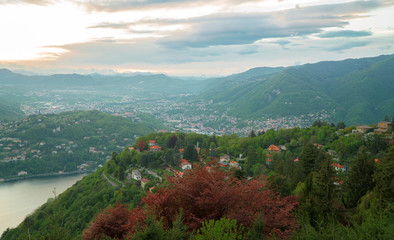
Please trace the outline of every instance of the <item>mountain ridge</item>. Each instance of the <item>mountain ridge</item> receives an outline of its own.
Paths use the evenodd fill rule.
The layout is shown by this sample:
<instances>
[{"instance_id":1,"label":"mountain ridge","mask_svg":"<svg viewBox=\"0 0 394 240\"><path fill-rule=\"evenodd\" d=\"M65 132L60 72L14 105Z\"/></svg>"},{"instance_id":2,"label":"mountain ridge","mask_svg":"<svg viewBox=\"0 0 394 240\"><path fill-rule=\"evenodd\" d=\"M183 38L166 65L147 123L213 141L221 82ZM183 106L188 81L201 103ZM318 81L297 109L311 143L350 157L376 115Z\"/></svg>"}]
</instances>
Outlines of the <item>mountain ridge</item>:
<instances>
[{"instance_id":1,"label":"mountain ridge","mask_svg":"<svg viewBox=\"0 0 394 240\"><path fill-rule=\"evenodd\" d=\"M343 119L347 122L353 124L361 122L376 122L386 114L392 115L394 107L393 93L394 89L394 73L391 69L394 64L394 55L383 55L375 58L350 59L339 61L329 61L284 68L274 73L262 75L254 75L247 79L234 80L233 75L219 80L222 86L214 85L200 94L197 98L210 98L214 103L212 107L221 109L237 117L268 118L272 117L295 116L313 114L319 111L324 111L330 115L327 120L332 121L338 121Z\"/></svg>"}]
</instances>

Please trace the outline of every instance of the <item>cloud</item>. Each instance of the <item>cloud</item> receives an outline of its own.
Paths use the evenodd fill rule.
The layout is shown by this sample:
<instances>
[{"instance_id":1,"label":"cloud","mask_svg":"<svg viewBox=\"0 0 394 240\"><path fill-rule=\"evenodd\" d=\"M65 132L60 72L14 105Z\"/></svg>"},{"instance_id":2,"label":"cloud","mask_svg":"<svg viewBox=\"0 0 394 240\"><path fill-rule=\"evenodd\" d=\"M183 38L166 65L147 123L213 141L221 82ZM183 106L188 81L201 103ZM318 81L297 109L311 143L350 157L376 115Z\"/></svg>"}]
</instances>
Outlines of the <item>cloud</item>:
<instances>
[{"instance_id":1,"label":"cloud","mask_svg":"<svg viewBox=\"0 0 394 240\"><path fill-rule=\"evenodd\" d=\"M392 47L392 45L387 45L379 47L380 50L390 50Z\"/></svg>"},{"instance_id":2,"label":"cloud","mask_svg":"<svg viewBox=\"0 0 394 240\"><path fill-rule=\"evenodd\" d=\"M86 7L90 11L103 11L107 12L122 11L139 8L149 7L161 5L163 6L166 5L176 4L193 3L197 1L193 0L127 0L129 1L121 0L114 0L110 1L106 0L72 0L75 2Z\"/></svg>"},{"instance_id":3,"label":"cloud","mask_svg":"<svg viewBox=\"0 0 394 240\"><path fill-rule=\"evenodd\" d=\"M343 30L339 31L330 31L319 34L318 37L323 38L332 38L343 37L347 38L360 37L371 36L373 33L370 31L360 31L346 30Z\"/></svg>"},{"instance_id":4,"label":"cloud","mask_svg":"<svg viewBox=\"0 0 394 240\"><path fill-rule=\"evenodd\" d=\"M259 52L258 50L258 46L254 45L249 45L245 47L239 51L237 53L241 55L250 55L255 54Z\"/></svg>"},{"instance_id":5,"label":"cloud","mask_svg":"<svg viewBox=\"0 0 394 240\"><path fill-rule=\"evenodd\" d=\"M341 51L346 50L358 47L362 47L367 45L371 42L365 41L349 41L351 42L346 42L342 44L332 47L331 47L326 50L337 52L343 52Z\"/></svg>"},{"instance_id":6,"label":"cloud","mask_svg":"<svg viewBox=\"0 0 394 240\"><path fill-rule=\"evenodd\" d=\"M354 31L350 30L336 31L321 33L325 28L342 27L347 26L352 19L364 18L367 13L374 9L387 5L389 1L356 1L352 2L302 7L297 7L280 11L268 12L218 12L206 15L184 19L144 19L133 22L103 22L92 26L89 28L120 29L133 33L150 33L161 32L160 36L165 36L157 41L160 45L170 48L202 48L211 46L230 45L240 45L251 44L261 39L280 38L285 38L297 36L304 36L312 34L320 34L320 38L339 37L353 37L370 36L373 32L365 31ZM153 1L94 1L94 3L111 5L114 9L119 5L128 5L126 6L157 4L165 2L160 0ZM190 3L197 1L177 0L170 1L170 3ZM183 25L178 29L167 30L176 25ZM237 0L232 0L223 2L233 2L240 3L243 1ZM286 47L282 43L281 47Z\"/></svg>"},{"instance_id":7,"label":"cloud","mask_svg":"<svg viewBox=\"0 0 394 240\"><path fill-rule=\"evenodd\" d=\"M119 29L128 29L130 27L131 23L119 22L120 23L107 22L103 22L92 26L87 27L90 28L102 28Z\"/></svg>"},{"instance_id":8,"label":"cloud","mask_svg":"<svg viewBox=\"0 0 394 240\"><path fill-rule=\"evenodd\" d=\"M207 4L207 0L110 0L112 1L104 0L71 0L74 2L83 6L90 11L102 11L107 12L126 11L132 9L136 9L158 7L167 8L173 6L201 6ZM210 0L209 4L215 4L215 3L228 5L233 4L243 4L248 3L261 2L261 0Z\"/></svg>"},{"instance_id":9,"label":"cloud","mask_svg":"<svg viewBox=\"0 0 394 240\"><path fill-rule=\"evenodd\" d=\"M52 4L53 2L53 0L1 0L0 2L0 6L2 4L29 4L38 5L42 6Z\"/></svg>"},{"instance_id":10,"label":"cloud","mask_svg":"<svg viewBox=\"0 0 394 240\"><path fill-rule=\"evenodd\" d=\"M288 9L274 12L254 13L232 13L216 14L192 19L184 23L188 25L188 31L180 31L175 34L163 38L160 43L168 47L176 48L183 47L187 47L198 48L210 46L227 45L250 44L261 39L268 38L283 38L297 36L302 36L322 32L324 28L337 27L343 27L349 24L351 20L364 17L367 12L385 5L387 3L380 1L357 1L339 4L321 5ZM356 35L367 34L367 32L348 32L338 32L337 35L341 34Z\"/></svg>"}]
</instances>

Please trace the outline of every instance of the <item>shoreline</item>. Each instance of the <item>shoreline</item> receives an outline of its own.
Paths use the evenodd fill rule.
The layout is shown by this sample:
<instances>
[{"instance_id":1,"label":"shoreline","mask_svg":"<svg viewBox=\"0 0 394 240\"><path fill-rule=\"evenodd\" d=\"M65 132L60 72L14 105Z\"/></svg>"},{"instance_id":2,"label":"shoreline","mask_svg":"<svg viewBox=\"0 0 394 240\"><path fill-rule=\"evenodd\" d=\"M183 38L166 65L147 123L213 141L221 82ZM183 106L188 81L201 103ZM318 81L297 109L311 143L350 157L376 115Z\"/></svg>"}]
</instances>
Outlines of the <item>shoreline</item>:
<instances>
[{"instance_id":1,"label":"shoreline","mask_svg":"<svg viewBox=\"0 0 394 240\"><path fill-rule=\"evenodd\" d=\"M5 183L19 181L37 178L53 177L57 177L74 175L81 174L92 173L95 171L71 171L73 172L54 173L45 173L32 175L28 175L15 177L0 179L0 184L3 183Z\"/></svg>"}]
</instances>

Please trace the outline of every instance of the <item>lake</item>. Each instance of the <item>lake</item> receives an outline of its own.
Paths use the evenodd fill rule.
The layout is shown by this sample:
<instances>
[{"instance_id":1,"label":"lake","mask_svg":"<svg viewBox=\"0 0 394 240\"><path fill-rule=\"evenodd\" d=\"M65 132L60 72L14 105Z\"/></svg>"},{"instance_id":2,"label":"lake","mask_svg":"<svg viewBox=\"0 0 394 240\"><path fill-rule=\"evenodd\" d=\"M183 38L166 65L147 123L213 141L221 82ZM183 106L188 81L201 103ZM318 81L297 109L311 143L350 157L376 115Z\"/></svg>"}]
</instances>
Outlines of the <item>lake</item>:
<instances>
[{"instance_id":1,"label":"lake","mask_svg":"<svg viewBox=\"0 0 394 240\"><path fill-rule=\"evenodd\" d=\"M56 194L58 195L63 192L79 180L88 174L77 174L79 175L74 175L58 177L53 177L35 178L21 181L0 183L0 236L8 227L10 228L15 227L21 223L27 215L31 214L36 209L43 204L50 198L54 197L53 189L56 189Z\"/></svg>"}]
</instances>

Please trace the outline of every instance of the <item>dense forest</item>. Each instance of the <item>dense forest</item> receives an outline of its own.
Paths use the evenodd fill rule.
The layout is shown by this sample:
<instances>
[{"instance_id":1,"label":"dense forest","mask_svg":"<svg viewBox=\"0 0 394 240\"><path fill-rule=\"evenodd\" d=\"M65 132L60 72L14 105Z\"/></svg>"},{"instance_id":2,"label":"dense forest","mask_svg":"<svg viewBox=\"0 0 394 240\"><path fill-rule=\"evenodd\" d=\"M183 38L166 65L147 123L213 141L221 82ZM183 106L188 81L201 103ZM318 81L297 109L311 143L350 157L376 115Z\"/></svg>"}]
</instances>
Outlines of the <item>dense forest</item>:
<instances>
[{"instance_id":1,"label":"dense forest","mask_svg":"<svg viewBox=\"0 0 394 240\"><path fill-rule=\"evenodd\" d=\"M110 160L101 168L55 198L51 199L14 229L6 230L1 239L172 239L388 239L392 239L394 230L393 222L394 178L394 148L390 139L392 133L381 134L357 132L354 127L347 127L342 123L335 125L317 121L312 127L274 130L263 132L251 132L248 137L240 137L236 135L212 136L190 133L151 133L136 140L134 145L127 147L120 153L113 152ZM140 172L140 178L135 179L134 172Z\"/></svg>"}]
</instances>

